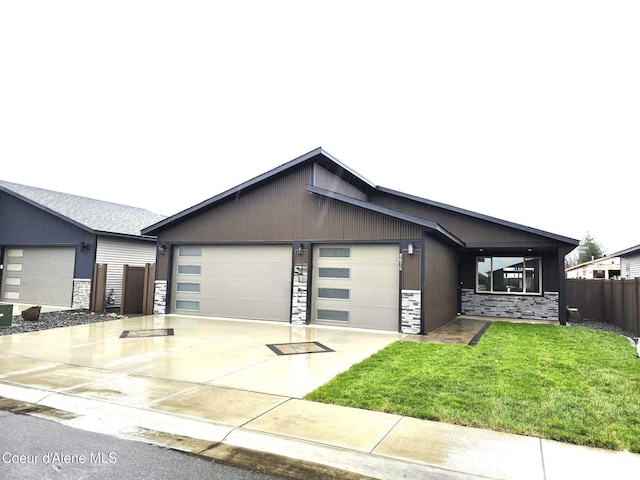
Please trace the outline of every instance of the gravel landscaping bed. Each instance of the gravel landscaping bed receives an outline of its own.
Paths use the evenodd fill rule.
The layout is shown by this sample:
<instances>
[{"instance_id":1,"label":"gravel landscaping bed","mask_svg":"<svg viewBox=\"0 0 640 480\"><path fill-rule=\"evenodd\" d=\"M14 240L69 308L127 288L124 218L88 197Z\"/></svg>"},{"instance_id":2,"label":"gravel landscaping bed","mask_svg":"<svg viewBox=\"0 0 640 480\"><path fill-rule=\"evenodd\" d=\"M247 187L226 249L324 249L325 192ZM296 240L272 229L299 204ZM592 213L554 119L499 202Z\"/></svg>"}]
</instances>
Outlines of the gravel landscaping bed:
<instances>
[{"instance_id":1,"label":"gravel landscaping bed","mask_svg":"<svg viewBox=\"0 0 640 480\"><path fill-rule=\"evenodd\" d=\"M580 323L568 323L568 325L575 326L582 326L588 328L596 329L606 331L617 333L626 337L630 338L634 338L636 336L634 334L618 326L604 322L589 319L585 319Z\"/></svg>"},{"instance_id":2,"label":"gravel landscaping bed","mask_svg":"<svg viewBox=\"0 0 640 480\"><path fill-rule=\"evenodd\" d=\"M0 335L6 335L64 327L80 325L90 323L102 322L122 318L126 318L133 315L122 316L115 313L92 313L87 310L66 310L68 311L48 312L41 313L37 321L26 321L20 316L13 316L11 327L0 328Z\"/></svg>"}]
</instances>

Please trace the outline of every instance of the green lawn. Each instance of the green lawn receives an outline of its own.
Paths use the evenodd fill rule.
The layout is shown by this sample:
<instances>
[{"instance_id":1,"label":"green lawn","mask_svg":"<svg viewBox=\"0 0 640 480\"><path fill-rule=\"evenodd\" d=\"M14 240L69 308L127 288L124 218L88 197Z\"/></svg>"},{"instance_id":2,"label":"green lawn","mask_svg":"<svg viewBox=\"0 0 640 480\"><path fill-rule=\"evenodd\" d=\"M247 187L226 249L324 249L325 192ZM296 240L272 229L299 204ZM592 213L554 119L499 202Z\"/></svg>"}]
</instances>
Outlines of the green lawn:
<instances>
[{"instance_id":1,"label":"green lawn","mask_svg":"<svg viewBox=\"0 0 640 480\"><path fill-rule=\"evenodd\" d=\"M393 413L415 417L535 436L572 443L614 449L625 449L640 454L640 360L626 338L615 334L579 327L521 324L498 322L490 327L476 347L408 342L402 341L394 343L345 372L305 397L310 400Z\"/></svg>"}]
</instances>

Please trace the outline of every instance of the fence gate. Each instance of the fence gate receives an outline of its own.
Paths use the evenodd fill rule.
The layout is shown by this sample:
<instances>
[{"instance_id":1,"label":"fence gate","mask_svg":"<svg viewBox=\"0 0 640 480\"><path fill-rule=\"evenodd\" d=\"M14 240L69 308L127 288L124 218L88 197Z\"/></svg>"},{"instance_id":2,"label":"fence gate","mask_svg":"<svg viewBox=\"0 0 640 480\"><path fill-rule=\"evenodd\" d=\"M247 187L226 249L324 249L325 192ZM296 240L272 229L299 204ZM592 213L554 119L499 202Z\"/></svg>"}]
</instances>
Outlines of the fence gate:
<instances>
[{"instance_id":1,"label":"fence gate","mask_svg":"<svg viewBox=\"0 0 640 480\"><path fill-rule=\"evenodd\" d=\"M132 314L153 314L153 291L155 275L155 264L147 264L143 267L139 266L124 265L123 275L121 311L121 315Z\"/></svg>"}]
</instances>

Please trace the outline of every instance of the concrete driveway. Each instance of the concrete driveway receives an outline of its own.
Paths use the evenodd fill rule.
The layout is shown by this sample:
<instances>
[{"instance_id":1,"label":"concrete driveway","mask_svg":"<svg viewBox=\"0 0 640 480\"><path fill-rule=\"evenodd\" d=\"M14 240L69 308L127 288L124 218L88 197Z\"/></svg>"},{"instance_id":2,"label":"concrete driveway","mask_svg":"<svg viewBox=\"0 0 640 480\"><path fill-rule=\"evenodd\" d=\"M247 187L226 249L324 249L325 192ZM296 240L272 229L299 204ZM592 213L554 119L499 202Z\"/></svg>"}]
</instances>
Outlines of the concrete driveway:
<instances>
[{"instance_id":1,"label":"concrete driveway","mask_svg":"<svg viewBox=\"0 0 640 480\"><path fill-rule=\"evenodd\" d=\"M330 476L323 469L330 468L335 478L348 478L349 473L382 479L413 478L461 479L478 478L524 479L602 478L615 471L621 476L632 476L640 467L640 455L594 449L516 435L301 400L305 394L404 335L386 332L167 315L139 317L0 337L0 408L49 418L74 427L142 440L234 464L242 455L250 462L264 462L270 457L270 468L321 469L320 479ZM440 342L466 342L485 322L454 324L440 330ZM318 353L297 353L305 346ZM439 338L435 331L429 334L433 341ZM306 469L300 478L310 477Z\"/></svg>"},{"instance_id":2,"label":"concrete driveway","mask_svg":"<svg viewBox=\"0 0 640 480\"><path fill-rule=\"evenodd\" d=\"M272 322L232 320L168 315L138 317L0 337L0 375L4 381L62 391L83 389L82 394L104 398L119 395L138 397L142 394L148 402L158 400L157 396L178 395L181 389L194 388L175 382L186 382L296 398L300 398L356 363L405 335L395 333L327 327L297 326ZM148 386L154 379L176 381L161 392L154 392ZM93 370L82 370L81 378L75 379L72 372L81 372L74 367L87 367ZM34 361L40 362L42 370L33 370ZM162 329L172 329L173 335L162 335ZM317 353L301 353L307 347ZM123 332L129 332L130 337L121 338Z\"/></svg>"}]
</instances>

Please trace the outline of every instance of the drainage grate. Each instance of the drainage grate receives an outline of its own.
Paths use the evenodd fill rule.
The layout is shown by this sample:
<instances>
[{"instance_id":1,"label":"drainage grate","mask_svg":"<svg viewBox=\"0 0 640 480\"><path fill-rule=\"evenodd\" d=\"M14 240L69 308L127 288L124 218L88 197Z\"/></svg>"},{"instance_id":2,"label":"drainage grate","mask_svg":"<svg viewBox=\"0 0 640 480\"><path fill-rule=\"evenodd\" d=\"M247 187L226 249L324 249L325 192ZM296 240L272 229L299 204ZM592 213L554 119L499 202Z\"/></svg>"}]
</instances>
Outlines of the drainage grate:
<instances>
[{"instance_id":1,"label":"drainage grate","mask_svg":"<svg viewBox=\"0 0 640 480\"><path fill-rule=\"evenodd\" d=\"M160 336L174 336L174 328L163 328L161 329L149 329L135 330L123 331L119 338L142 338Z\"/></svg>"},{"instance_id":2,"label":"drainage grate","mask_svg":"<svg viewBox=\"0 0 640 480\"><path fill-rule=\"evenodd\" d=\"M335 351L317 342L300 342L297 343L269 344L265 345L278 355L290 355L314 353L334 352Z\"/></svg>"}]
</instances>

